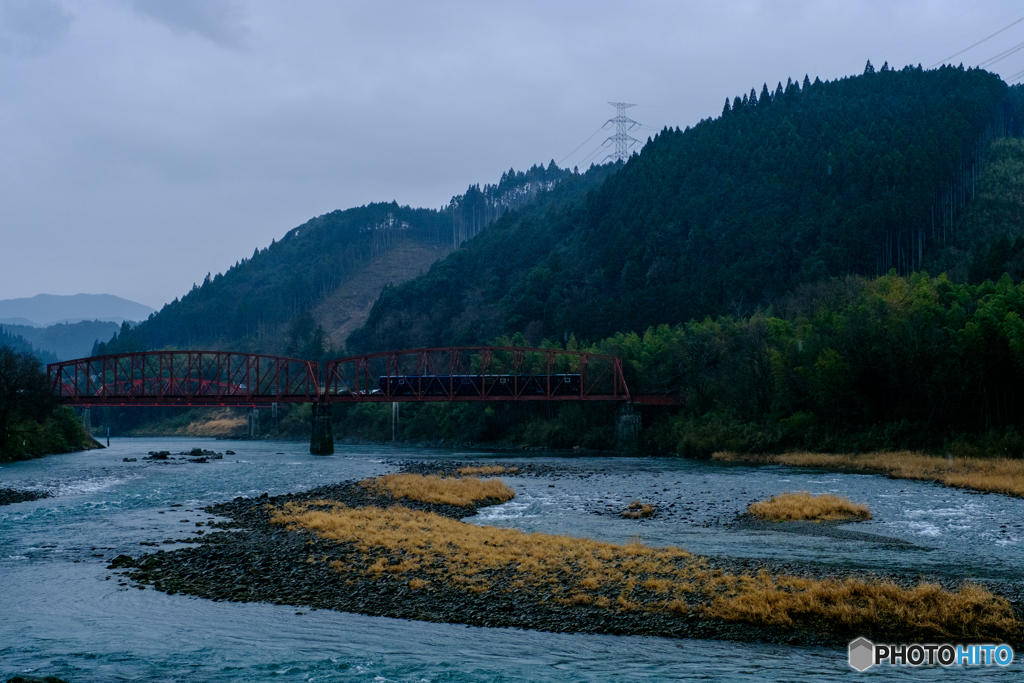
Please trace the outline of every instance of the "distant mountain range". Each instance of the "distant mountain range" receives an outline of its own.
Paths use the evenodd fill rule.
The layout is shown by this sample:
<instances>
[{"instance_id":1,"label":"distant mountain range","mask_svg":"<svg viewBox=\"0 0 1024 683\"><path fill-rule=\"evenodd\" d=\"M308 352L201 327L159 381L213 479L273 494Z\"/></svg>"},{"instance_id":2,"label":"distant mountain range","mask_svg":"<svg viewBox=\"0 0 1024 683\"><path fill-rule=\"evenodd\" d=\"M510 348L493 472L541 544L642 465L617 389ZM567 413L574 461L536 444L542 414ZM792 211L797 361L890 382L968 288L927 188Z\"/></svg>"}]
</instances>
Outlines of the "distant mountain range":
<instances>
[{"instance_id":1,"label":"distant mountain range","mask_svg":"<svg viewBox=\"0 0 1024 683\"><path fill-rule=\"evenodd\" d=\"M154 310L145 305L108 294L81 294L65 296L42 294L29 298L0 300L0 345L8 345L20 351L29 351L45 363L89 356L95 343L110 338L124 321L141 321L147 319Z\"/></svg>"},{"instance_id":2,"label":"distant mountain range","mask_svg":"<svg viewBox=\"0 0 1024 683\"><path fill-rule=\"evenodd\" d=\"M0 324L36 327L46 327L59 323L75 323L83 321L106 321L120 323L126 321L141 321L147 319L155 310L142 304L109 294L92 294L60 295L40 294L29 298L8 299L0 300Z\"/></svg>"},{"instance_id":3,"label":"distant mountain range","mask_svg":"<svg viewBox=\"0 0 1024 683\"><path fill-rule=\"evenodd\" d=\"M13 346L31 346L34 353L42 360L46 354L52 354L56 360L66 360L90 356L96 342L108 339L119 330L120 326L116 322L95 320L72 323L59 323L46 327L38 327L22 325L0 324L0 330L23 340L22 344L7 344Z\"/></svg>"}]
</instances>

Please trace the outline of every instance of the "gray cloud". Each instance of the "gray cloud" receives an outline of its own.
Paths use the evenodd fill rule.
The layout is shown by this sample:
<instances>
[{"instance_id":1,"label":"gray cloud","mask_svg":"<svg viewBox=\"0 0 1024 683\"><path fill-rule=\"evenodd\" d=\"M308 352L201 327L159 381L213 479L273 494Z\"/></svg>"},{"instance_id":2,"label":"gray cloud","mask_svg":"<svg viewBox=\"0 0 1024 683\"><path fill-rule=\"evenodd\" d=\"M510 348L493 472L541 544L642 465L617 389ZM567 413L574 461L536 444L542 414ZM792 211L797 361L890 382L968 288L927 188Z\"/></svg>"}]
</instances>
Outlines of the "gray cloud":
<instances>
[{"instance_id":1,"label":"gray cloud","mask_svg":"<svg viewBox=\"0 0 1024 683\"><path fill-rule=\"evenodd\" d=\"M248 0L244 4L214 0L63 0L0 0L0 33L33 56L0 59L0 299L47 293L108 292L156 307L185 292L209 272L219 272L312 216L377 200L437 207L471 183L496 181L504 170L555 160L570 166L605 157L597 150L607 130L569 154L615 113L606 101L636 102L629 115L645 126L633 135L644 140L666 125L684 127L720 113L724 99L806 74L829 79L860 72L869 57L876 65L933 64L1024 14L1017 0L740 0L719 3L652 0L628 6L609 0L497 3L462 0L412 1ZM956 58L974 65L1024 40L1024 23ZM1006 77L1024 69L1024 51L996 65Z\"/></svg>"},{"instance_id":2,"label":"gray cloud","mask_svg":"<svg viewBox=\"0 0 1024 683\"><path fill-rule=\"evenodd\" d=\"M244 22L243 5L237 0L132 0L132 7L140 14L174 30L198 35L224 47L237 48L241 47L248 36L248 30Z\"/></svg>"},{"instance_id":3,"label":"gray cloud","mask_svg":"<svg viewBox=\"0 0 1024 683\"><path fill-rule=\"evenodd\" d=\"M59 0L0 0L0 52L31 55L43 52L60 42L70 30L74 19Z\"/></svg>"}]
</instances>

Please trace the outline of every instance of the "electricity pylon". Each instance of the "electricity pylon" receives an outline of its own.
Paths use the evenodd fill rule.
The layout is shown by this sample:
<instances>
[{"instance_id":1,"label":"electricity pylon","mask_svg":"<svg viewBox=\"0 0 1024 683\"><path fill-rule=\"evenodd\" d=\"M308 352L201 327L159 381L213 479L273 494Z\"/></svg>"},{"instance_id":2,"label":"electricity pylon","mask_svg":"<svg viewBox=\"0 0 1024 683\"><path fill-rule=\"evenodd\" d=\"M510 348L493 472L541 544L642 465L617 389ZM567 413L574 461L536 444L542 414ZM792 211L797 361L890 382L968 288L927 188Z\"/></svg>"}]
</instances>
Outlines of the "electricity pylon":
<instances>
[{"instance_id":1,"label":"electricity pylon","mask_svg":"<svg viewBox=\"0 0 1024 683\"><path fill-rule=\"evenodd\" d=\"M622 102L609 102L610 105L616 108L617 113L615 117L607 121L604 127L614 124L616 132L605 141L605 145L611 142L615 142L615 151L607 156L604 160L620 161L625 162L630 157L630 150L634 144L639 144L638 140L629 135L630 131L641 125L625 115L625 110L636 105Z\"/></svg>"}]
</instances>

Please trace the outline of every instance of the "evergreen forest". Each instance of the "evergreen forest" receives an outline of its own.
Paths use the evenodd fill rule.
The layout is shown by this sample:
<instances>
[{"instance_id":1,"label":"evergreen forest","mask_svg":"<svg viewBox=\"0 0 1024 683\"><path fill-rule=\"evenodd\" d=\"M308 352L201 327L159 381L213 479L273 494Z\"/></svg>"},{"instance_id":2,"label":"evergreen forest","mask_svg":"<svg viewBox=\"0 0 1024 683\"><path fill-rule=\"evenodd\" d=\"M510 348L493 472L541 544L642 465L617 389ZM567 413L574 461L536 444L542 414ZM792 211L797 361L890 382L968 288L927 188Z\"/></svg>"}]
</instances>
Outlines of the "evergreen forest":
<instances>
[{"instance_id":1,"label":"evergreen forest","mask_svg":"<svg viewBox=\"0 0 1024 683\"><path fill-rule=\"evenodd\" d=\"M378 204L321 216L191 292L136 328L126 326L98 351L185 347L216 339L238 350L281 346L309 358L407 348L491 343L588 349L623 357L633 392L668 394L678 399L678 407L644 409L646 449L702 457L721 449L764 452L801 448L837 451L901 448L1024 456L1024 393L1024 102L1024 90L980 69L871 66L863 74L828 82L801 79L728 99L720 116L685 129L665 128L627 162L569 172L554 165L507 173L497 186L472 187L439 211ZM499 442L520 445L613 449L612 406L426 405L404 406L401 439ZM447 240L456 250L418 277L383 290L363 327L350 334L344 348L325 349L309 311L359 259L369 258L395 224L428 240ZM355 405L335 410L339 435L372 439L390 438L390 405ZM280 433L305 432L308 412L297 408L283 417Z\"/></svg>"},{"instance_id":2,"label":"evergreen forest","mask_svg":"<svg viewBox=\"0 0 1024 683\"><path fill-rule=\"evenodd\" d=\"M975 195L990 140L1020 134L1024 123L1021 88L1009 89L997 76L981 70L944 67L937 70L874 68L869 64L863 75L830 82L789 82L727 101L722 115L685 130L665 129L584 201L547 214L539 228L529 224L537 218L527 213L507 216L425 275L383 294L365 326L349 337L349 352L483 342L499 334L524 333L529 340L565 338L570 334L593 341L618 332L730 313L743 315L771 305L800 285L838 276L905 275L952 258L947 252L973 236L962 236L964 211ZM519 250L534 250L539 232L554 238L540 258L532 251L521 259Z\"/></svg>"}]
</instances>

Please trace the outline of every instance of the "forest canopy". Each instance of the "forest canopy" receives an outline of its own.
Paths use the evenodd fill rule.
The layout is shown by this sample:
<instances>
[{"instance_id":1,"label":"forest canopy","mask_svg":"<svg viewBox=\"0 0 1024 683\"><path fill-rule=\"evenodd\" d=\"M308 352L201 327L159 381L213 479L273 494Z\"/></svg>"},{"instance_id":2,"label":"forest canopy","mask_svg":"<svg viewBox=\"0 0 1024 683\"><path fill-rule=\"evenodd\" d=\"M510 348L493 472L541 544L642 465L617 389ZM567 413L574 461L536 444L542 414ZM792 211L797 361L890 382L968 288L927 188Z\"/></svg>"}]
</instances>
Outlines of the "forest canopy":
<instances>
[{"instance_id":1,"label":"forest canopy","mask_svg":"<svg viewBox=\"0 0 1024 683\"><path fill-rule=\"evenodd\" d=\"M619 332L766 307L800 285L845 275L878 276L892 269L904 275L917 270L951 243L976 186L990 139L1021 132L1020 88L1010 89L995 75L978 69L909 67L895 71L887 67L831 82L804 80L755 91L727 102L722 115L685 130L665 129L582 201L554 208L542 216L527 212L505 217L423 276L383 293L365 325L348 339L350 352L447 344L480 343L499 334L522 333L529 339L578 337L593 340Z\"/></svg>"}]
</instances>

